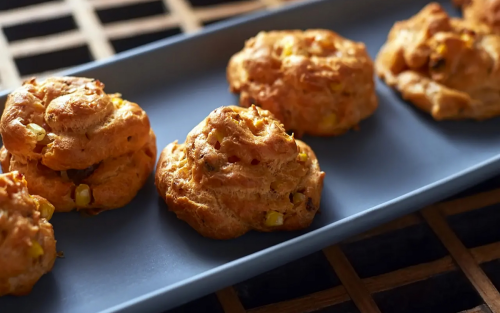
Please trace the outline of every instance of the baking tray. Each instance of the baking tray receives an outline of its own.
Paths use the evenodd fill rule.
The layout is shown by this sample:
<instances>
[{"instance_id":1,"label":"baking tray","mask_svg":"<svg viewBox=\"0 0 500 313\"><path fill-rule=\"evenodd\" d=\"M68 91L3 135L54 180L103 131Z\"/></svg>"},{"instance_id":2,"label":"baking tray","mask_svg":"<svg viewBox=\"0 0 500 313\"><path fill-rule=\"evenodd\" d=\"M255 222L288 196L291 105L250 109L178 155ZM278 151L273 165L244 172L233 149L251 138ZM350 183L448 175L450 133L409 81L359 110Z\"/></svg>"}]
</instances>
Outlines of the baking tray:
<instances>
[{"instance_id":1,"label":"baking tray","mask_svg":"<svg viewBox=\"0 0 500 313\"><path fill-rule=\"evenodd\" d=\"M436 122L403 101L377 79L377 89L380 105L374 116L361 123L361 129L335 138L303 138L317 153L321 167L326 173L320 213L308 230L285 233L249 233L235 240L217 241L202 237L168 211L156 191L152 175L138 196L126 207L87 218L75 212L55 215L53 219L58 250L64 250L65 258L57 260L52 272L41 279L28 297L4 297L0 299L0 312L154 312L168 309L250 277L337 242L345 238L449 196L500 172L500 126L499 118L483 122ZM108 61L92 63L63 73L97 78L105 83L107 92L121 92L125 98L138 102L148 113L157 136L158 150L177 139L183 141L189 131L211 111L219 106L237 103L237 98L229 93L225 75L225 67L231 55L243 47L244 40L263 30L298 28L328 28L352 39L365 42L371 56L375 57L394 21L407 18L419 11L428 1L374 0L332 0L295 4L270 13L263 12L209 26L198 34L174 37L124 53ZM456 15L448 0L442 4ZM6 101L3 93L0 102Z\"/></svg>"}]
</instances>

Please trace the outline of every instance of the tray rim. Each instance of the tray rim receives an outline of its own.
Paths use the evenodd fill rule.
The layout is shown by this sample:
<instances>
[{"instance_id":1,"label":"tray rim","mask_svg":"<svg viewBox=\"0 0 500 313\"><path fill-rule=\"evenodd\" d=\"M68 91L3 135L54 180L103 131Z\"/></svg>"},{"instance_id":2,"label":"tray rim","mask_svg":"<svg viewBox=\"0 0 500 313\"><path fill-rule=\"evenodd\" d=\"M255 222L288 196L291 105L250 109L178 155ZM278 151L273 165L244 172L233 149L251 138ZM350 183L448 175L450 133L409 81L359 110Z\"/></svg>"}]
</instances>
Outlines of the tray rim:
<instances>
[{"instance_id":1,"label":"tray rim","mask_svg":"<svg viewBox=\"0 0 500 313\"><path fill-rule=\"evenodd\" d=\"M155 297L164 296L171 291L179 288L186 287L194 283L199 283L203 280L209 280L219 273L245 264L249 262L254 262L266 256L270 253L283 253L293 245L301 243L313 239L319 235L337 230L340 227L347 227L352 220L357 220L361 217L371 215L392 207L397 204L406 203L431 190L438 190L435 188L445 186L445 184L454 182L458 179L468 176L472 174L486 172L492 166L497 166L496 172L492 171L488 174L479 179L474 179L470 180L464 185L442 194L438 199L443 199L452 194L460 191L500 174L500 153L498 155L449 176L373 207L317 229L262 250L224 264L199 274L170 285L148 293L107 309L100 311L101 313L124 312L128 309L132 309L132 305L137 305L151 300ZM299 253L300 255L289 260L277 263L284 263L289 262L318 250L314 248L307 248ZM417 210L421 205L417 205L399 215L407 214ZM255 276L250 271L241 276L244 277L250 277ZM336 244L343 239L331 240L330 245ZM233 279L230 285L242 280ZM339 237L347 237L349 236L345 233ZM268 269L269 270L282 264L278 264ZM428 202L440 201L438 200L426 201ZM207 294L200 294L201 297ZM219 289L225 287L221 285Z\"/></svg>"},{"instance_id":2,"label":"tray rim","mask_svg":"<svg viewBox=\"0 0 500 313\"><path fill-rule=\"evenodd\" d=\"M397 206L404 207L397 213L387 214L392 219L399 215L408 214L417 210L423 206L441 200L476 184L500 174L500 153L495 156L446 177L390 200L296 237L213 268L175 283L144 294L119 304L100 311L101 313L122 312L134 312L139 309L144 312L146 305L150 305L156 302L156 307L161 301L165 311L169 309L195 299L191 294L185 302L174 301L169 305L163 304L175 297L169 294L175 291L180 292L194 284L202 285L202 292L198 292L198 298L224 287L252 277L263 271L249 268L248 264L261 261L267 256L286 254L290 255L290 249L294 249L293 257L286 260L267 261L266 271L318 250L317 245L321 249L329 245L335 244L349 236L349 231L338 231L342 228L349 228L352 221L366 224L362 228L374 227L388 217L378 216L390 209L397 212ZM70 76L132 58L142 54L161 49L190 40L196 40L201 37L271 16L293 11L331 1L348 1L346 0L309 0L298 2L286 3L279 7L264 9L211 24L194 33L182 33L118 53L105 59L96 60L54 73L50 76ZM230 279L222 278L228 283L212 282L220 273L230 271L240 271L239 275L232 275ZM315 239L323 241L330 236L327 244L319 244L305 245ZM12 88L0 91L0 98L6 97L12 92ZM419 199L421 195L429 195L427 200ZM375 223L370 222L370 216L379 220ZM2 111L5 106L5 102L1 104ZM412 201L419 204L411 205ZM214 289L215 284L220 287ZM468 179L465 183L461 181ZM213 287L204 286L208 284Z\"/></svg>"}]
</instances>

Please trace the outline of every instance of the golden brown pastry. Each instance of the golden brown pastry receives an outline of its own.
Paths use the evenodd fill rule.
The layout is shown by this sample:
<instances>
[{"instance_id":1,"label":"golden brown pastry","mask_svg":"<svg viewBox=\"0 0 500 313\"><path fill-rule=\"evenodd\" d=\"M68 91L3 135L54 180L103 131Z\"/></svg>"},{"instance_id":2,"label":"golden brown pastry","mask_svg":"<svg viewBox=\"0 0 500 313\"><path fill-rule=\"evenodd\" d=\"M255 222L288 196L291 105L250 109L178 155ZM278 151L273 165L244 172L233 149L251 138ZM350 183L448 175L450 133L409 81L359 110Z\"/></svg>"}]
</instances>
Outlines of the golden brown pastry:
<instances>
[{"instance_id":1,"label":"golden brown pastry","mask_svg":"<svg viewBox=\"0 0 500 313\"><path fill-rule=\"evenodd\" d=\"M30 192L44 197L54 204L56 211L69 211L75 208L96 214L102 211L122 207L132 200L153 170L156 157L156 140L147 115L137 104L122 99L119 94L108 95L104 91L104 84L96 80L76 77L55 77L39 83L34 79L28 81L9 95L0 124L0 129L4 145L0 154L0 161L4 172L16 170L26 175Z\"/></svg>"},{"instance_id":2,"label":"golden brown pastry","mask_svg":"<svg viewBox=\"0 0 500 313\"><path fill-rule=\"evenodd\" d=\"M189 133L185 142L180 144L176 141L168 145L161 154L156 170L155 182L159 193L165 200L170 210L204 236L216 239L228 239L238 237L251 230L267 232L274 231L290 231L304 228L309 226L319 208L324 176L314 153L308 145L286 134L282 124L268 111L254 106L243 108L236 106L229 106L216 109Z\"/></svg>"},{"instance_id":3,"label":"golden brown pastry","mask_svg":"<svg viewBox=\"0 0 500 313\"><path fill-rule=\"evenodd\" d=\"M0 175L0 296L9 295L25 295L30 293L33 287L43 275L52 270L56 257L56 243L52 225L48 222L54 211L54 207L44 198L37 196L30 196L27 187L27 183L23 176L18 171Z\"/></svg>"},{"instance_id":4,"label":"golden brown pastry","mask_svg":"<svg viewBox=\"0 0 500 313\"><path fill-rule=\"evenodd\" d=\"M340 135L352 128L356 128L360 121L373 114L379 104L375 92L373 63L363 43L350 41L331 31L316 29L303 31L297 30L261 32L256 36L246 41L244 49L233 56L228 64L227 75L231 92L240 93L240 105L246 107L255 104L273 113L283 123L286 131L294 131L299 138L304 134L323 136Z\"/></svg>"},{"instance_id":5,"label":"golden brown pastry","mask_svg":"<svg viewBox=\"0 0 500 313\"><path fill-rule=\"evenodd\" d=\"M387 41L382 47L376 59L376 72L390 86L399 91L404 99L409 101L422 110L430 113L435 120L456 119L472 119L481 120L500 115L500 68L497 61L500 53L500 36L491 34L491 30L487 25L474 23L450 17L438 3L431 3L409 20L396 22L390 32Z\"/></svg>"},{"instance_id":6,"label":"golden brown pastry","mask_svg":"<svg viewBox=\"0 0 500 313\"><path fill-rule=\"evenodd\" d=\"M500 34L500 0L455 0L453 1L458 7L459 5L462 9L464 19L476 23L484 23L490 26L496 33Z\"/></svg>"}]
</instances>

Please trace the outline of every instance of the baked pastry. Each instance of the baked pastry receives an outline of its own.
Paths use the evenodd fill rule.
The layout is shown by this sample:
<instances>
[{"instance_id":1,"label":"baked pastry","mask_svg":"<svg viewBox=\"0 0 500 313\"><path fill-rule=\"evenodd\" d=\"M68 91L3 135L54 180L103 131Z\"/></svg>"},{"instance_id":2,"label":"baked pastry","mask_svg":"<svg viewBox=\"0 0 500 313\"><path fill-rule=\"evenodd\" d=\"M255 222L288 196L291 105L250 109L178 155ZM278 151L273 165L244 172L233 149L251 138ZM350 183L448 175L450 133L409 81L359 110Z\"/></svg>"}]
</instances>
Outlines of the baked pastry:
<instances>
[{"instance_id":1,"label":"baked pastry","mask_svg":"<svg viewBox=\"0 0 500 313\"><path fill-rule=\"evenodd\" d=\"M5 174L0 174L0 296L9 295L27 295L42 276L52 270L56 257L56 243L52 225L48 222L55 208L44 198L37 196L29 196L26 180L18 171Z\"/></svg>"},{"instance_id":2,"label":"baked pastry","mask_svg":"<svg viewBox=\"0 0 500 313\"><path fill-rule=\"evenodd\" d=\"M410 101L418 108L431 114L435 120L449 120L470 119L481 120L500 115L500 69L497 65L497 60L500 53L500 36L491 34L491 29L485 24L472 23L458 18L451 18L438 3L430 3L417 14L408 20L396 22L389 34L387 41L382 47L376 59L376 72L390 86L399 91L404 99Z\"/></svg>"},{"instance_id":3,"label":"baked pastry","mask_svg":"<svg viewBox=\"0 0 500 313\"><path fill-rule=\"evenodd\" d=\"M314 29L303 31L297 30L262 32L247 41L243 49L231 57L227 69L227 76L231 92L240 93L240 106L247 107L254 104L272 112L283 124L287 131L293 131L298 139L304 134L323 136L331 136L343 134L350 129L358 127L359 122L373 114L378 105L375 89L373 63L363 43L351 41L329 30Z\"/></svg>"},{"instance_id":4,"label":"baked pastry","mask_svg":"<svg viewBox=\"0 0 500 313\"><path fill-rule=\"evenodd\" d=\"M0 153L0 161L4 172L16 170L26 176L30 193L45 197L55 206L56 211L85 210L90 214L97 214L102 211L122 207L132 200L153 170L156 159L156 140L147 115L137 104L122 99L119 94L108 95L104 91L104 84L96 80L77 77L54 77L40 84L33 78L9 95L0 123L0 129L4 145Z\"/></svg>"},{"instance_id":5,"label":"baked pastry","mask_svg":"<svg viewBox=\"0 0 500 313\"><path fill-rule=\"evenodd\" d=\"M496 33L500 33L500 0L454 0L455 5L461 7L463 14L464 19L476 23L484 23L491 27Z\"/></svg>"},{"instance_id":6,"label":"baked pastry","mask_svg":"<svg viewBox=\"0 0 500 313\"><path fill-rule=\"evenodd\" d=\"M238 237L251 230L266 232L299 230L309 226L319 208L324 176L314 153L308 145L287 135L282 125L269 111L253 106L246 108L235 106L217 108L188 134L185 143L180 144L176 141L167 145L161 154L156 170L155 181L159 193L178 218L186 222L203 236L216 239L228 239Z\"/></svg>"}]
</instances>

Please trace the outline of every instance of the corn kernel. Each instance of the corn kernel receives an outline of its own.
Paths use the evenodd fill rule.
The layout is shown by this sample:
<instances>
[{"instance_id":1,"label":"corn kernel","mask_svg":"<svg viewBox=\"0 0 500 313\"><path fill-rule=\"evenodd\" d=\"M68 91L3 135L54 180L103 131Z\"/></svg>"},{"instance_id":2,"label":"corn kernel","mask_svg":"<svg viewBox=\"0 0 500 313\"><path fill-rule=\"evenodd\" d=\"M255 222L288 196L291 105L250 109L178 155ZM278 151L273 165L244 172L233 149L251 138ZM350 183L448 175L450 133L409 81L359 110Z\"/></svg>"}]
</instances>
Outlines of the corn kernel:
<instances>
[{"instance_id":1,"label":"corn kernel","mask_svg":"<svg viewBox=\"0 0 500 313\"><path fill-rule=\"evenodd\" d=\"M91 201L90 188L87 184L81 184L75 188L75 200L77 207L83 207L87 206L90 202Z\"/></svg>"},{"instance_id":2,"label":"corn kernel","mask_svg":"<svg viewBox=\"0 0 500 313\"><path fill-rule=\"evenodd\" d=\"M31 245L29 249L29 255L33 258L37 258L43 255L44 253L44 251L42 247L36 240L32 240Z\"/></svg>"},{"instance_id":3,"label":"corn kernel","mask_svg":"<svg viewBox=\"0 0 500 313\"><path fill-rule=\"evenodd\" d=\"M117 106L118 107L119 107L123 104L123 100L120 98L115 98L117 97L113 98L112 99L113 104Z\"/></svg>"},{"instance_id":4,"label":"corn kernel","mask_svg":"<svg viewBox=\"0 0 500 313\"><path fill-rule=\"evenodd\" d=\"M343 88L343 84L341 83L332 83L329 85L331 90L335 92L338 92L342 90Z\"/></svg>"},{"instance_id":5,"label":"corn kernel","mask_svg":"<svg viewBox=\"0 0 500 313\"><path fill-rule=\"evenodd\" d=\"M33 123L31 123L27 125L26 128L30 131L36 136L36 140L39 141L43 140L46 134L46 133L45 129L38 125Z\"/></svg>"},{"instance_id":6,"label":"corn kernel","mask_svg":"<svg viewBox=\"0 0 500 313\"><path fill-rule=\"evenodd\" d=\"M45 108L43 104L40 102L36 102L32 105L34 105L34 107L40 110L43 110Z\"/></svg>"},{"instance_id":7,"label":"corn kernel","mask_svg":"<svg viewBox=\"0 0 500 313\"><path fill-rule=\"evenodd\" d=\"M34 198L38 205L38 210L40 211L42 219L43 218L47 218L45 219L50 220L52 217L55 210L55 208L51 203L44 199L38 199Z\"/></svg>"},{"instance_id":8,"label":"corn kernel","mask_svg":"<svg viewBox=\"0 0 500 313\"><path fill-rule=\"evenodd\" d=\"M292 40L288 40L284 43L283 47L282 54L283 57L290 56L293 54L293 42Z\"/></svg>"},{"instance_id":9,"label":"corn kernel","mask_svg":"<svg viewBox=\"0 0 500 313\"><path fill-rule=\"evenodd\" d=\"M214 134L216 138L218 142L219 140L219 143L223 143L222 142L225 136L224 135L222 132L216 130L214 133Z\"/></svg>"},{"instance_id":10,"label":"corn kernel","mask_svg":"<svg viewBox=\"0 0 500 313\"><path fill-rule=\"evenodd\" d=\"M306 196L302 193L297 192L293 194L293 199L292 199L294 204L297 205L304 202L306 198Z\"/></svg>"},{"instance_id":11,"label":"corn kernel","mask_svg":"<svg viewBox=\"0 0 500 313\"><path fill-rule=\"evenodd\" d=\"M283 225L283 214L279 212L273 211L271 211L267 213L266 218L265 225L270 227L273 226L278 226Z\"/></svg>"},{"instance_id":12,"label":"corn kernel","mask_svg":"<svg viewBox=\"0 0 500 313\"><path fill-rule=\"evenodd\" d=\"M254 121L254 126L257 128L261 128L264 124L264 122L263 121L259 119L259 120Z\"/></svg>"},{"instance_id":13,"label":"corn kernel","mask_svg":"<svg viewBox=\"0 0 500 313\"><path fill-rule=\"evenodd\" d=\"M461 38L465 43L468 48L472 48L474 42L474 38L468 34L463 34L462 33Z\"/></svg>"},{"instance_id":14,"label":"corn kernel","mask_svg":"<svg viewBox=\"0 0 500 313\"><path fill-rule=\"evenodd\" d=\"M439 44L436 49L437 53L443 55L445 54L447 50L446 45L442 44Z\"/></svg>"},{"instance_id":15,"label":"corn kernel","mask_svg":"<svg viewBox=\"0 0 500 313\"><path fill-rule=\"evenodd\" d=\"M298 154L298 160L301 162L306 162L308 158L308 155L306 153L302 152Z\"/></svg>"}]
</instances>

